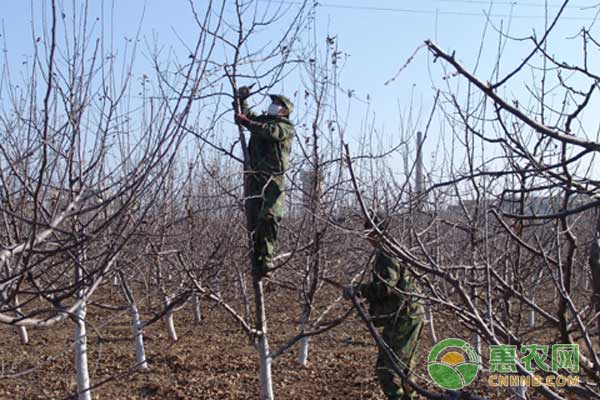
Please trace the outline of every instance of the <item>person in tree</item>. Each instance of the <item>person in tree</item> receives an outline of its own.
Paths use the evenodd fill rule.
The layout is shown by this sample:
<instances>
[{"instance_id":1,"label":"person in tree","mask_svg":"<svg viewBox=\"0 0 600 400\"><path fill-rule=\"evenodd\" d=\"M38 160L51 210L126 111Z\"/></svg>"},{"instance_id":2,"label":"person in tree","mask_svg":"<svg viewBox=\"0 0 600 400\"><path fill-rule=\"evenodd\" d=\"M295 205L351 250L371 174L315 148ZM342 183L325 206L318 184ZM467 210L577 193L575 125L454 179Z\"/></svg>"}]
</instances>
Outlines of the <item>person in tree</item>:
<instances>
[{"instance_id":1,"label":"person in tree","mask_svg":"<svg viewBox=\"0 0 600 400\"><path fill-rule=\"evenodd\" d=\"M381 232L386 231L388 223L383 212L372 212L370 220L365 221L365 229L369 229L368 240L376 249L371 281L360 285L347 287L344 292L344 297L348 299L354 295L364 298L369 304L369 313L375 326L383 328L381 332L382 337L388 346L398 357L398 363L407 375L414 369L414 357L424 322L424 307L413 297L405 293L415 293L415 286L407 270L403 267L398 258L388 253L380 247L380 242L382 237L374 228L373 222ZM384 351L380 347L375 369L381 387L388 399L404 400L413 399L415 394L411 387L399 377L392 366L392 362Z\"/></svg>"},{"instance_id":2,"label":"person in tree","mask_svg":"<svg viewBox=\"0 0 600 400\"><path fill-rule=\"evenodd\" d=\"M235 122L244 127L251 133L248 145L250 170L247 177L248 210L253 242L253 273L260 278L268 276L273 267L273 257L277 236L278 227L283 215L285 194L284 175L288 167L292 141L295 134L294 126L290 120L290 115L293 110L293 103L286 97L282 95L270 95L271 102L266 113L259 115L255 114L248 106L247 99L250 94L250 88L245 86L238 89L238 95L240 102L240 112L235 114Z\"/></svg>"}]
</instances>

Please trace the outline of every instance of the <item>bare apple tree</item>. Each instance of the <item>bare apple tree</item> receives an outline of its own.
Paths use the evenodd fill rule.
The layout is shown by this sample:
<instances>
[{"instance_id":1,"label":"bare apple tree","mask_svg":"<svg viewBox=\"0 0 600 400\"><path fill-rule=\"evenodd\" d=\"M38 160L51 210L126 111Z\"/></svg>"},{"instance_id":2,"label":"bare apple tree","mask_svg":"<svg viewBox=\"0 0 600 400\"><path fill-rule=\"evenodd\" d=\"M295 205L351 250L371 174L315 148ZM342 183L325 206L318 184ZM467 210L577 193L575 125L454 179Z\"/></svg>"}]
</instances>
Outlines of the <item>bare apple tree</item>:
<instances>
[{"instance_id":1,"label":"bare apple tree","mask_svg":"<svg viewBox=\"0 0 600 400\"><path fill-rule=\"evenodd\" d=\"M87 359L86 306L103 281L112 271L123 249L133 236L168 176L162 168L170 164L185 134L181 124L190 109L191 98L181 93L161 97L146 117L150 124L144 124L132 113L133 99L128 99L136 44L132 45L131 56L118 65L113 49L106 45L100 25L90 23L88 1L65 10L63 2L49 1L42 8L42 15L33 25L33 52L29 75L21 82L9 74L11 63L5 58L5 80L1 87L3 100L1 118L3 128L0 161L2 232L0 299L0 322L23 327L50 326L70 317L75 325L74 338L79 399L91 399Z\"/></svg>"},{"instance_id":2,"label":"bare apple tree","mask_svg":"<svg viewBox=\"0 0 600 400\"><path fill-rule=\"evenodd\" d=\"M385 249L401 258L420 283L422 292L413 294L435 304L435 314L448 316L461 323L458 335L474 334L482 340L481 350L484 355L487 345L509 344L518 346L531 342L578 344L580 348L580 385L559 388L543 386L530 388L546 398L597 397L598 370L596 289L597 245L594 210L599 206L597 180L593 167L599 146L591 110L596 102L597 77L588 64L597 43L590 29L584 27L573 40L581 40L582 64L563 60L552 51L553 31L569 1L565 1L540 37L525 38L531 46L521 62L504 75L500 74L499 61L492 65L487 77L481 72L475 73L455 54L430 41L424 43L442 70L437 111L444 123L447 165L430 166L430 174L423 195L427 197L426 205L420 210L426 224L413 225L409 230L412 241L382 231ZM416 376L413 383L417 391L429 398L443 398L437 394L424 392L422 384L427 378ZM361 192L366 184L358 172L353 179L365 213L367 208ZM533 373L516 360L517 374L526 377ZM513 388L519 398L529 398L526 388ZM510 47L512 39L500 31L500 41ZM408 199L397 196L404 209L410 210ZM465 85L454 85L460 79Z\"/></svg>"}]
</instances>

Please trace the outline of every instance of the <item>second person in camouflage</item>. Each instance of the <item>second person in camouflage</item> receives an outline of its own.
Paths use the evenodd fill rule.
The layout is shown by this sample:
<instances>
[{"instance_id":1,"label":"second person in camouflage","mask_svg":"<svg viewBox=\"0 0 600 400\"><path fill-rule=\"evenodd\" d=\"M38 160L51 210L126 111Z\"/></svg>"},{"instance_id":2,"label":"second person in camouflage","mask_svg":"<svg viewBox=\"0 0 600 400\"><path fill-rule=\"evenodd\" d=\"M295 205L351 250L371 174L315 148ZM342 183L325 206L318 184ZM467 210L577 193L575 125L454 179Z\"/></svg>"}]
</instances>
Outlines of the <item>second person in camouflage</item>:
<instances>
[{"instance_id":1,"label":"second person in camouflage","mask_svg":"<svg viewBox=\"0 0 600 400\"><path fill-rule=\"evenodd\" d=\"M380 248L379 240L380 236L374 231L370 221L365 221L365 229L373 229L368 237L369 242L376 248L376 253L371 282L351 288L355 293L369 302L369 313L375 326L384 328L381 333L383 339L389 347L398 357L400 365L408 375L414 367L414 356L423 326L424 314L423 306L414 298L398 292L414 292L415 288L409 274L401 264L399 259L387 253ZM382 389L388 399L403 400L413 399L414 393L409 385L402 381L392 366L392 362L383 350L379 349L375 370ZM381 231L386 229L385 217L382 213L378 213L371 218Z\"/></svg>"},{"instance_id":2,"label":"second person in camouflage","mask_svg":"<svg viewBox=\"0 0 600 400\"><path fill-rule=\"evenodd\" d=\"M253 231L253 273L260 277L267 276L273 266L272 261L277 237L278 225L283 215L285 194L284 174L288 167L292 141L295 133L293 124L288 117L293 110L293 104L287 97L280 95L269 95L272 102L266 114L258 115L250 110L246 100L249 94L249 87L241 87L238 92L241 103L241 113L236 114L236 122L249 130L251 135L248 146L250 170L248 177L248 209L250 220L250 227Z\"/></svg>"}]
</instances>

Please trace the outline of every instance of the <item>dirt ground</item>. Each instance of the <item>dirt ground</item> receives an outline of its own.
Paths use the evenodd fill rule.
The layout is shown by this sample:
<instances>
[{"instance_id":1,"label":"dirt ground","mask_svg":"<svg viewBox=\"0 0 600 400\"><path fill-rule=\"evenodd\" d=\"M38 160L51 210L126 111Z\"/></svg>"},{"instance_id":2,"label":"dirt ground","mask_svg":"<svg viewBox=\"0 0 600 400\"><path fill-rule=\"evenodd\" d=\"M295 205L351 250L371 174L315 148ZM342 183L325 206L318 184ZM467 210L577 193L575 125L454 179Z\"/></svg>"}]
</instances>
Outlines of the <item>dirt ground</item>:
<instances>
[{"instance_id":1,"label":"dirt ground","mask_svg":"<svg viewBox=\"0 0 600 400\"><path fill-rule=\"evenodd\" d=\"M93 389L94 399L258 399L257 353L236 323L218 307L203 302L204 321L194 325L191 307L182 308L175 317L179 339L176 343L168 340L162 321L145 328L145 343L151 370L144 372L134 371L135 358L131 322L127 311L111 312L94 307L88 308L89 366L92 384L99 386ZM308 368L301 368L296 364L297 346L275 360L273 365L274 391L277 399L293 400L336 399L385 399L372 372L377 351L367 330L358 319L352 318L344 324L311 340ZM30 344L20 344L16 328L0 326L0 372L4 378L0 379L0 399L70 399L76 391L73 346L73 324L67 320L50 329L30 329ZM273 349L295 334L299 311L286 304L296 304L271 298L270 319L271 345ZM425 358L432 344L428 333L424 332L417 357L419 374L425 374ZM473 388L477 392L485 391L490 398L507 399L507 394L489 392L481 373ZM115 294L105 293L105 300L114 298L113 305L122 305ZM142 318L149 319L152 315L146 314Z\"/></svg>"}]
</instances>

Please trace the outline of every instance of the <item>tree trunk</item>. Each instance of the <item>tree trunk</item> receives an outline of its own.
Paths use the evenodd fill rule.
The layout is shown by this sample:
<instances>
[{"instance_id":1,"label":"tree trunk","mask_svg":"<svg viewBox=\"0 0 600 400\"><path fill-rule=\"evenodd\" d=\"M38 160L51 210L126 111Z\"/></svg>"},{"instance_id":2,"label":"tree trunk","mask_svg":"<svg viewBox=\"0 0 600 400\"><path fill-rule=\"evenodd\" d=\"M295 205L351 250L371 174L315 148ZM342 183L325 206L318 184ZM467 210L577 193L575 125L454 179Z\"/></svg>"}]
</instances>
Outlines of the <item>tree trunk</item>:
<instances>
[{"instance_id":1,"label":"tree trunk","mask_svg":"<svg viewBox=\"0 0 600 400\"><path fill-rule=\"evenodd\" d=\"M250 262L252 270L252 278L255 306L255 328L258 333L257 349L259 354L259 366L260 400L274 400L271 369L272 361L269 352L269 348L267 332L267 324L262 277L259 275L253 252L254 249L252 235L256 228L256 224L250 210L249 203L249 174L251 170L249 154L242 126L238 125L239 137L243 155L244 165L243 190L245 212L248 244L250 250ZM236 113L241 111L239 98L235 94L234 99ZM234 78L231 85L237 95L237 86ZM233 75L235 78L236 72L236 67L234 67Z\"/></svg>"},{"instance_id":2,"label":"tree trunk","mask_svg":"<svg viewBox=\"0 0 600 400\"><path fill-rule=\"evenodd\" d=\"M87 340L86 325L86 301L82 301L81 305L76 310L74 314L75 326L74 338L76 377L77 383L78 400L91 400L90 378L88 368ZM74 272L75 276L75 284L83 285L83 271L81 265L85 265L87 257L86 250L82 248L78 255L80 264L76 267ZM77 300L84 299L85 294L84 290L80 289L77 293Z\"/></svg>"},{"instance_id":3,"label":"tree trunk","mask_svg":"<svg viewBox=\"0 0 600 400\"><path fill-rule=\"evenodd\" d=\"M28 332L25 326L19 326L18 330L20 339L22 344L27 344L29 343Z\"/></svg>"},{"instance_id":4,"label":"tree trunk","mask_svg":"<svg viewBox=\"0 0 600 400\"><path fill-rule=\"evenodd\" d=\"M300 340L299 347L298 362L301 367L307 367L307 362L309 350L309 337L305 337ZM301 332L305 328L308 318L310 314L309 305L305 304L303 308L302 316L300 326Z\"/></svg>"},{"instance_id":5,"label":"tree trunk","mask_svg":"<svg viewBox=\"0 0 600 400\"><path fill-rule=\"evenodd\" d=\"M437 338L433 316L433 314L430 306L426 306L425 309L425 317L427 322L428 322L430 333L432 340L433 343L437 343Z\"/></svg>"},{"instance_id":6,"label":"tree trunk","mask_svg":"<svg viewBox=\"0 0 600 400\"><path fill-rule=\"evenodd\" d=\"M128 285L124 274L120 270L118 275L119 275L121 282L121 288L126 299L130 306L130 310L132 318L134 338L135 342L136 360L136 364L139 369L145 370L149 368L145 353L142 325L140 315L132 292Z\"/></svg>"},{"instance_id":7,"label":"tree trunk","mask_svg":"<svg viewBox=\"0 0 600 400\"><path fill-rule=\"evenodd\" d=\"M144 341L143 336L142 325L139 312L135 302L131 302L131 312L133 324L133 329L135 341L136 360L136 364L139 369L146 370L149 368L146 357L145 352Z\"/></svg>"},{"instance_id":8,"label":"tree trunk","mask_svg":"<svg viewBox=\"0 0 600 400\"><path fill-rule=\"evenodd\" d=\"M300 340L300 342L298 360L299 365L303 367L307 367L307 362L309 350L309 343L310 339L309 337L305 337Z\"/></svg>"},{"instance_id":9,"label":"tree trunk","mask_svg":"<svg viewBox=\"0 0 600 400\"><path fill-rule=\"evenodd\" d=\"M265 311L263 284L260 278L253 276L256 311L256 329L260 332L257 345L257 349L259 353L259 369L261 400L274 400L271 366L272 366L272 359L269 353L269 347L267 333L266 310Z\"/></svg>"},{"instance_id":10,"label":"tree trunk","mask_svg":"<svg viewBox=\"0 0 600 400\"><path fill-rule=\"evenodd\" d=\"M197 292L196 294L195 292L192 299L194 314L194 322L196 323L200 323L202 319L201 311L200 307L200 303Z\"/></svg>"},{"instance_id":11,"label":"tree trunk","mask_svg":"<svg viewBox=\"0 0 600 400\"><path fill-rule=\"evenodd\" d=\"M87 347L87 340L85 320L86 316L86 306L84 301L75 313L76 323L74 336L75 348L75 359L77 382L78 400L91 400L90 380L88 368Z\"/></svg>"},{"instance_id":12,"label":"tree trunk","mask_svg":"<svg viewBox=\"0 0 600 400\"><path fill-rule=\"evenodd\" d=\"M19 336L22 344L25 344L29 343L28 332L26 327L24 326L20 326L16 329L18 329ZM15 311L17 315L17 316L22 317L23 315L20 308L20 304L17 296L15 296Z\"/></svg>"},{"instance_id":13,"label":"tree trunk","mask_svg":"<svg viewBox=\"0 0 600 400\"><path fill-rule=\"evenodd\" d=\"M177 341L178 339L174 324L173 312L169 311L165 317L165 325L168 337L173 341Z\"/></svg>"}]
</instances>

